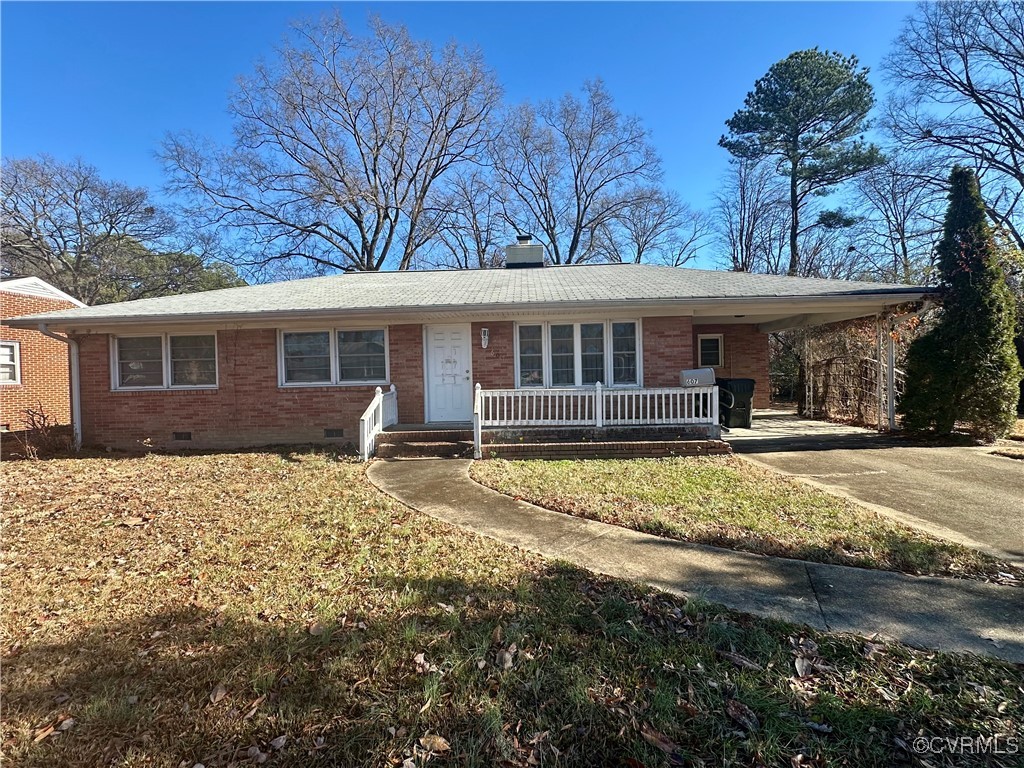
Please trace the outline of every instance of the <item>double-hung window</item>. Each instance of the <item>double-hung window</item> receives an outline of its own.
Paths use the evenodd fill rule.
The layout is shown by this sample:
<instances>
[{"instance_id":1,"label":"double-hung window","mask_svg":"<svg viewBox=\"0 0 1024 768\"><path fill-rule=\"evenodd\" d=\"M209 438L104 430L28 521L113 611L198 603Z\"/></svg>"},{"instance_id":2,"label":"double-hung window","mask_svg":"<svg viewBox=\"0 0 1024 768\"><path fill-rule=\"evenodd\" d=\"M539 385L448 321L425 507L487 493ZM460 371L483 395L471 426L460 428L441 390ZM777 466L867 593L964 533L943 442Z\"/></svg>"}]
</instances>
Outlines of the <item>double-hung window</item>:
<instances>
[{"instance_id":1,"label":"double-hung window","mask_svg":"<svg viewBox=\"0 0 1024 768\"><path fill-rule=\"evenodd\" d=\"M0 343L0 384L21 384L20 346L19 342L11 341L4 341Z\"/></svg>"},{"instance_id":2,"label":"double-hung window","mask_svg":"<svg viewBox=\"0 0 1024 768\"><path fill-rule=\"evenodd\" d=\"M217 387L217 350L215 334L162 334L142 336L121 336L114 338L112 346L113 382L115 389L208 388Z\"/></svg>"},{"instance_id":3,"label":"double-hung window","mask_svg":"<svg viewBox=\"0 0 1024 768\"><path fill-rule=\"evenodd\" d=\"M373 329L340 329L309 331L282 331L280 340L281 384L286 385L377 384L388 382L387 335L385 328Z\"/></svg>"},{"instance_id":4,"label":"double-hung window","mask_svg":"<svg viewBox=\"0 0 1024 768\"><path fill-rule=\"evenodd\" d=\"M702 334L698 336L698 367L719 367L723 365L723 336L720 334Z\"/></svg>"},{"instance_id":5,"label":"double-hung window","mask_svg":"<svg viewBox=\"0 0 1024 768\"><path fill-rule=\"evenodd\" d=\"M525 324L517 326L517 379L519 387L557 387L592 386L599 382L607 386L637 386L639 382L638 349L638 324L634 321Z\"/></svg>"}]
</instances>

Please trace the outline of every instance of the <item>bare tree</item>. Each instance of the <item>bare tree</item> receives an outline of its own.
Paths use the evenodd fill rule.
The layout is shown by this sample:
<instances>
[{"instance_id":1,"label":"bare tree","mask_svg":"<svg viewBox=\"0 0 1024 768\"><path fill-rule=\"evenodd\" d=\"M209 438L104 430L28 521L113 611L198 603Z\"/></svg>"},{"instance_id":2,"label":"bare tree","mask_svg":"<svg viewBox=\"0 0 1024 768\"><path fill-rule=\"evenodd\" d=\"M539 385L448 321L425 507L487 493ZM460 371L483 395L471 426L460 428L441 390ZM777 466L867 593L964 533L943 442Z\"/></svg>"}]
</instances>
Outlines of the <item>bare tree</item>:
<instances>
[{"instance_id":1,"label":"bare tree","mask_svg":"<svg viewBox=\"0 0 1024 768\"><path fill-rule=\"evenodd\" d=\"M9 159L3 162L0 211L0 234L6 275L35 275L88 304L236 285L239 281L232 269L208 262L208 244L189 236L171 213L154 203L147 190L103 179L95 168L77 160L66 164L46 155L37 158Z\"/></svg>"},{"instance_id":2,"label":"bare tree","mask_svg":"<svg viewBox=\"0 0 1024 768\"><path fill-rule=\"evenodd\" d=\"M642 198L661 175L660 162L639 119L619 113L602 81L596 80L585 83L582 99L568 93L557 102L526 103L510 111L492 147L492 163L501 186L505 218L516 231L534 233L546 246L549 259L556 264L580 263L598 257L597 236L601 229L620 216L630 204Z\"/></svg>"},{"instance_id":3,"label":"bare tree","mask_svg":"<svg viewBox=\"0 0 1024 768\"><path fill-rule=\"evenodd\" d=\"M636 263L649 262L680 266L695 257L698 249L706 240L711 228L710 218L706 213L694 209L680 200L678 194L653 186L636 190L635 197L624 206L617 216L604 222L595 235L595 250L607 261Z\"/></svg>"},{"instance_id":4,"label":"bare tree","mask_svg":"<svg viewBox=\"0 0 1024 768\"><path fill-rule=\"evenodd\" d=\"M501 267L504 259L504 245L511 235L508 225L502 215L502 206L494 188L494 181L485 168L474 166L465 171L457 171L446 186L446 194L438 205L435 243L425 249L424 261L428 266L461 269Z\"/></svg>"},{"instance_id":5,"label":"bare tree","mask_svg":"<svg viewBox=\"0 0 1024 768\"><path fill-rule=\"evenodd\" d=\"M733 271L777 273L786 255L784 249L788 247L789 211L785 190L779 182L774 169L767 163L737 158L730 163L730 169L721 189L717 194L714 210L717 240L725 261Z\"/></svg>"},{"instance_id":6,"label":"bare tree","mask_svg":"<svg viewBox=\"0 0 1024 768\"><path fill-rule=\"evenodd\" d=\"M886 71L897 88L887 104L888 127L904 147L938 149L959 163L968 157L981 176L990 217L1014 237L1019 247L1024 245L1024 216L1021 209L1024 186L1024 38L1024 0L993 2L986 0L964 0L960 2L920 3L916 15L909 19L886 63Z\"/></svg>"},{"instance_id":7,"label":"bare tree","mask_svg":"<svg viewBox=\"0 0 1024 768\"><path fill-rule=\"evenodd\" d=\"M432 212L441 179L454 167L477 156L490 136L489 119L501 92L479 53L450 44L439 50L424 42L413 40L405 28L373 19L368 37L354 37L337 14L295 26L295 37L281 48L274 64L258 64L254 76L242 80L229 108L235 124L235 143L228 149L217 149L186 135L167 138L162 152L173 190L190 194L196 212L210 225L232 229L251 244L245 265L260 270L296 261L314 272L377 270L388 264L406 270L418 249L434 235Z\"/></svg>"},{"instance_id":8,"label":"bare tree","mask_svg":"<svg viewBox=\"0 0 1024 768\"><path fill-rule=\"evenodd\" d=\"M857 248L869 270L879 279L889 282L917 283L927 281L933 266L934 248L941 234L943 213L946 203L945 189L935 183L939 171L934 158L927 153L892 152L887 157L886 163L873 169L857 180L857 208L862 217L857 228Z\"/></svg>"}]
</instances>

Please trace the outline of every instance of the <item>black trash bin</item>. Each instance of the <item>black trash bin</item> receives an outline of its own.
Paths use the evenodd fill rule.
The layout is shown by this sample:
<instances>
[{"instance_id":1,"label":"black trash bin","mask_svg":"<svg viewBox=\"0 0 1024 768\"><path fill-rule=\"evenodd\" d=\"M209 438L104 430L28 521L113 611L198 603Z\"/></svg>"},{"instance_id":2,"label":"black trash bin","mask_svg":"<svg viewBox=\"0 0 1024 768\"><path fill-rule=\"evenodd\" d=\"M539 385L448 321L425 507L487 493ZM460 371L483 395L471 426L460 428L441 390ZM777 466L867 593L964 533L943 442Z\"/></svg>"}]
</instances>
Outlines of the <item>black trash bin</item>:
<instances>
[{"instance_id":1,"label":"black trash bin","mask_svg":"<svg viewBox=\"0 0 1024 768\"><path fill-rule=\"evenodd\" d=\"M755 380L747 378L718 378L715 383L719 388L726 390L732 394L732 405L727 405L730 398L720 396L720 407L723 418L723 426L730 428L752 428L753 399Z\"/></svg>"}]
</instances>

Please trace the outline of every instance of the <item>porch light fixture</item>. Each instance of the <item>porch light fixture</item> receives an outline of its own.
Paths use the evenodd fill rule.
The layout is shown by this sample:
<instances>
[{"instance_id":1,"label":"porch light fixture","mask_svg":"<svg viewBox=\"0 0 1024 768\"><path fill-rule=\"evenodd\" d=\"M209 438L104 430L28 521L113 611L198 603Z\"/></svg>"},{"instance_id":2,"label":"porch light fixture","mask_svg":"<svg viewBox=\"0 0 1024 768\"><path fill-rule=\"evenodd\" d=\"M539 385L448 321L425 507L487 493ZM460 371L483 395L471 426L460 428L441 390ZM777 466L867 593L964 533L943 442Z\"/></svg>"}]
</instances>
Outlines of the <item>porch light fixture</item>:
<instances>
[{"instance_id":1,"label":"porch light fixture","mask_svg":"<svg viewBox=\"0 0 1024 768\"><path fill-rule=\"evenodd\" d=\"M481 349L487 349L489 344L489 329L485 327L481 329Z\"/></svg>"}]
</instances>

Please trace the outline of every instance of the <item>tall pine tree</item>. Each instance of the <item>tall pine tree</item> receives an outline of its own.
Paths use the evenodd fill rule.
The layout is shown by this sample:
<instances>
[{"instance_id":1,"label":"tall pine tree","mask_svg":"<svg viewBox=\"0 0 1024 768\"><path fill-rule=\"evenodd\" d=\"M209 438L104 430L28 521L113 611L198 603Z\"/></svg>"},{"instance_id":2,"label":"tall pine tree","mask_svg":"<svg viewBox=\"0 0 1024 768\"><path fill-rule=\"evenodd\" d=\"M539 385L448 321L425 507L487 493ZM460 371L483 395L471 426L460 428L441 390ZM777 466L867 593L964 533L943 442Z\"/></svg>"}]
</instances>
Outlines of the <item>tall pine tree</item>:
<instances>
[{"instance_id":1,"label":"tall pine tree","mask_svg":"<svg viewBox=\"0 0 1024 768\"><path fill-rule=\"evenodd\" d=\"M977 179L972 170L957 166L951 174L949 204L945 219L943 238L937 250L943 308L938 323L909 347L906 368L906 391L900 404L905 426L910 431L950 434L958 422L976 439L989 441L1006 433L1016 418L1018 386L1023 373L1014 348L1015 306L998 259L998 253L987 219Z\"/></svg>"}]
</instances>

